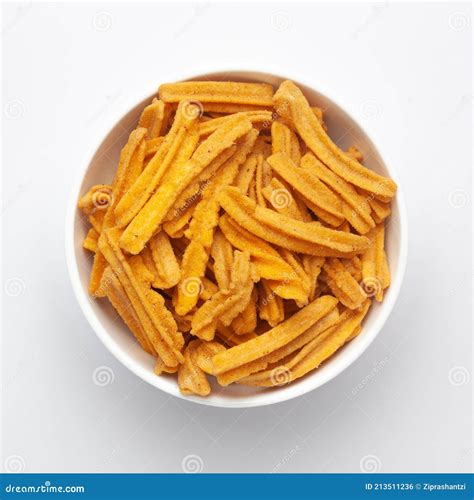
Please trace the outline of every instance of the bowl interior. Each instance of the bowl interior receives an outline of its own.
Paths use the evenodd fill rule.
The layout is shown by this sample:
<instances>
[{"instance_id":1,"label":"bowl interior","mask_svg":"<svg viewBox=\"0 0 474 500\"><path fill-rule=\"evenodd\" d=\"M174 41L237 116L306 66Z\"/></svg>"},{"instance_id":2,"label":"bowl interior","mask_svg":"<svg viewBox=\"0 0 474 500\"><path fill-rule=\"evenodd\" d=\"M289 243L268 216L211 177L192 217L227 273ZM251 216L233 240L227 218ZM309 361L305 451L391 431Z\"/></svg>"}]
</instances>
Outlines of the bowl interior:
<instances>
[{"instance_id":1,"label":"bowl interior","mask_svg":"<svg viewBox=\"0 0 474 500\"><path fill-rule=\"evenodd\" d=\"M244 407L257 406L287 400L307 392L323 384L338 374L361 354L379 331L392 307L398 293L400 268L405 266L402 262L400 203L396 198L392 205L393 212L387 224L386 233L386 246L393 285L388 289L383 304L374 303L365 320L361 334L340 350L316 371L290 385L267 389L249 388L237 385L224 388L215 383L212 394L208 398L190 397L186 399L217 406ZM117 358L144 380L172 395L181 396L175 378L170 376L157 377L153 372L154 359L142 350L107 300L92 300L88 298L87 289L92 260L92 255L81 247L89 225L78 209L73 211L74 229L68 245L72 245L72 275L76 293L87 318L101 339ZM364 164L379 174L394 176L388 169L374 145L359 125L343 110L326 96L296 80L311 104L320 106L325 112L325 119L330 137L343 149L355 144L364 155ZM152 99L151 95L139 103L118 121L99 146L89 164L78 189L79 195L84 194L91 185L112 182L121 149L136 124L142 109ZM276 87L284 78L272 74L243 71L233 71L199 75L189 79L256 81L271 83Z\"/></svg>"}]
</instances>

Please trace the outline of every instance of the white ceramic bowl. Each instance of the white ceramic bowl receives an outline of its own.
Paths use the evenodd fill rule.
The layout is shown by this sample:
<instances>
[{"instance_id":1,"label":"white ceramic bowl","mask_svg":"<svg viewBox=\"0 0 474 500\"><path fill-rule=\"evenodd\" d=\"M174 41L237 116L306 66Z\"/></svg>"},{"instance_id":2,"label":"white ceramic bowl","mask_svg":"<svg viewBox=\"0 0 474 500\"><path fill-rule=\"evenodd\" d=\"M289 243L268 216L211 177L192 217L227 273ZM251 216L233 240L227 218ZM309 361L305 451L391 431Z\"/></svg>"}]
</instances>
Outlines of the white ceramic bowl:
<instances>
[{"instance_id":1,"label":"white ceramic bowl","mask_svg":"<svg viewBox=\"0 0 474 500\"><path fill-rule=\"evenodd\" d=\"M340 373L360 356L381 330L397 299L405 270L407 251L407 222L401 187L393 166L369 138L360 125L337 104L320 85L294 75L278 76L274 73L255 70L226 70L217 72L203 72L185 75L166 76L158 83L183 80L224 80L257 81L272 83L276 88L282 80L291 79L300 86L311 104L316 104L325 110L325 119L331 137L342 149L354 144L364 153L364 163L376 172L392 177L400 186L392 207L392 214L386 230L386 247L392 279L392 283L381 304L374 303L365 320L361 334L340 350L317 370L305 377L288 385L264 390L234 385L224 388L215 384L213 393L207 398L182 396L174 377L159 377L153 374L154 363L153 358L142 350L106 300L92 300L88 297L87 288L91 265L91 254L82 248L82 242L89 226L76 208L77 199L94 184L111 182L114 174L120 150L134 126L144 105L150 101L156 90L152 87L132 101L132 106L118 111L105 126L105 133L97 135L97 140L81 165L78 179L74 186L67 214L66 227L66 245L67 263L74 291L84 314L95 332L112 354L135 374L152 385L172 395L203 404L222 407L255 407L285 401L309 392L330 380Z\"/></svg>"}]
</instances>

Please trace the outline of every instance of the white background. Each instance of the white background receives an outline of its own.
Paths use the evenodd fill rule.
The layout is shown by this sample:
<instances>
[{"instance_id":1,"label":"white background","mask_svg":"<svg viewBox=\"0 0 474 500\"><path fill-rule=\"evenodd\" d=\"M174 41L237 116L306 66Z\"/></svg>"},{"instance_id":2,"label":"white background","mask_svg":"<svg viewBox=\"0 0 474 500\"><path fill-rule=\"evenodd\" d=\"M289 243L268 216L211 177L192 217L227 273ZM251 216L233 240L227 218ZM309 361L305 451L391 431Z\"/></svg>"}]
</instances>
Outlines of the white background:
<instances>
[{"instance_id":1,"label":"white background","mask_svg":"<svg viewBox=\"0 0 474 500\"><path fill-rule=\"evenodd\" d=\"M3 468L12 471L77 471L180 472L184 456L197 455L204 471L294 472L421 471L469 471L472 463L471 396L472 389L471 340L471 116L472 94L471 82L470 7L466 4L150 4L16 4L4 4L2 40L3 124L2 170L3 276ZM398 304L378 338L352 366L329 384L299 399L261 409L231 410L205 407L169 397L136 378L107 352L87 323L74 298L67 274L64 253L65 208L80 157L95 138L91 133L133 90L153 88L173 73L186 73L191 66L217 62L222 66L244 61L271 63L289 77L293 71L322 82L357 119L371 127L375 143L381 140L396 165L406 197L409 219L409 257L407 273ZM97 386L92 379L97 367L108 367L114 375L108 386Z\"/></svg>"}]
</instances>

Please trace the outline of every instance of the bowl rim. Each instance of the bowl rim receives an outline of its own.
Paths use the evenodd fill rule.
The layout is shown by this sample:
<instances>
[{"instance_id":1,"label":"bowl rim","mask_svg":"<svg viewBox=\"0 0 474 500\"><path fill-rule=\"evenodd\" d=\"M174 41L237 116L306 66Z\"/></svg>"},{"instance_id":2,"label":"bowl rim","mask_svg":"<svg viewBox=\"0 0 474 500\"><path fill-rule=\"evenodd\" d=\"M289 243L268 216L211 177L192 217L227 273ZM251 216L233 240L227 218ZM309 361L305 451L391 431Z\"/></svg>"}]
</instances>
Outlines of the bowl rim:
<instances>
[{"instance_id":1,"label":"bowl rim","mask_svg":"<svg viewBox=\"0 0 474 500\"><path fill-rule=\"evenodd\" d=\"M351 357L344 358L333 364L332 370L318 376L316 372L306 378L306 383L286 386L286 391L272 390L255 395L238 397L234 399L221 400L182 395L176 383L175 390L171 391L160 383L161 379L148 371L137 361L131 359L123 349L119 348L96 316L87 293L81 283L78 264L76 260L74 240L77 203L84 178L96 153L115 126L140 103L157 92L156 84L146 86L129 93L125 101L114 110L107 110L108 116L104 117L96 127L91 127L87 136L100 138L89 141L85 153L79 156L79 165L75 173L66 211L65 244L66 262L69 276L75 296L83 313L93 330L112 355L137 376L151 385L170 395L189 401L208 406L226 408L246 408L264 406L290 400L314 390L335 378L357 360L366 350L380 332L392 311L399 295L405 273L408 253L408 223L403 191L397 172L377 134L371 129L370 124L361 125L358 116L350 105L340 104L340 100L334 97L321 81L305 76L289 67L292 79L322 95L341 109L360 129L369 138L382 160L390 175L397 183L398 187L395 201L399 214L399 259L396 271L392 277L390 296L384 300L374 325L365 333ZM178 74L165 75L162 81L182 81L219 73L254 73L285 79L291 78L280 74L279 69L266 64L251 65L247 62L232 67L216 64L194 67L185 72ZM377 144L371 139L377 135Z\"/></svg>"}]
</instances>

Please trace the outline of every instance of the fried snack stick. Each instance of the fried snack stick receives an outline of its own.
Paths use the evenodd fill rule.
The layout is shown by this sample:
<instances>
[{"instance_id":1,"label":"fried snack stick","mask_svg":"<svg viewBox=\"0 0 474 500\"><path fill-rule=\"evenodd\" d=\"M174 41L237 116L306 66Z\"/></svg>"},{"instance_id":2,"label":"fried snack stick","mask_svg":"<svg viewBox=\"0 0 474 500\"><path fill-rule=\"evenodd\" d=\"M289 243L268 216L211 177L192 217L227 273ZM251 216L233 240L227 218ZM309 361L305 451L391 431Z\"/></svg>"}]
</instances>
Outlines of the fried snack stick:
<instances>
[{"instance_id":1,"label":"fried snack stick","mask_svg":"<svg viewBox=\"0 0 474 500\"><path fill-rule=\"evenodd\" d=\"M164 181L125 230L121 238L121 245L123 249L133 254L139 253L152 235L158 228L166 215L182 192L194 181L211 162L233 145L235 141L247 134L252 129L252 125L245 115L237 115L218 129L199 145L189 161L168 173Z\"/></svg>"},{"instance_id":2,"label":"fried snack stick","mask_svg":"<svg viewBox=\"0 0 474 500\"><path fill-rule=\"evenodd\" d=\"M263 195L274 209L280 213L289 217L300 220L304 220L302 215L293 195L287 187L278 179L274 177L266 187L262 191Z\"/></svg>"},{"instance_id":3,"label":"fried snack stick","mask_svg":"<svg viewBox=\"0 0 474 500\"><path fill-rule=\"evenodd\" d=\"M311 106L311 109L323 128L327 133L327 127L324 121L324 111L320 108L316 106Z\"/></svg>"},{"instance_id":4,"label":"fried snack stick","mask_svg":"<svg viewBox=\"0 0 474 500\"><path fill-rule=\"evenodd\" d=\"M115 227L104 231L99 241L99 248L110 266L120 281L140 321L149 341L167 366L174 366L183 361L181 350L184 341L181 333L177 331L177 326L170 312L165 308L163 298L157 293L143 285L135 276L120 248L118 243L121 231Z\"/></svg>"},{"instance_id":5,"label":"fried snack stick","mask_svg":"<svg viewBox=\"0 0 474 500\"><path fill-rule=\"evenodd\" d=\"M180 365L173 366L171 367L167 366L159 356L157 356L155 365L154 369L154 373L159 376L163 374L164 373L172 374L177 373Z\"/></svg>"},{"instance_id":6,"label":"fried snack stick","mask_svg":"<svg viewBox=\"0 0 474 500\"><path fill-rule=\"evenodd\" d=\"M211 252L211 256L214 262L213 267L214 275L220 289L225 290L229 289L230 283L231 270L233 259L233 248L231 244L219 228L215 231Z\"/></svg>"},{"instance_id":7,"label":"fried snack stick","mask_svg":"<svg viewBox=\"0 0 474 500\"><path fill-rule=\"evenodd\" d=\"M244 163L239 171L235 180L234 184L243 194L247 194L249 190L250 185L254 177L257 165L257 154L251 154Z\"/></svg>"},{"instance_id":8,"label":"fried snack stick","mask_svg":"<svg viewBox=\"0 0 474 500\"><path fill-rule=\"evenodd\" d=\"M284 320L285 316L282 298L277 295L274 291L275 287L272 288L267 280L263 279L258 284L259 305L258 310L260 319L267 321L270 326L275 327Z\"/></svg>"},{"instance_id":9,"label":"fried snack stick","mask_svg":"<svg viewBox=\"0 0 474 500\"><path fill-rule=\"evenodd\" d=\"M250 300L245 308L239 315L235 317L231 324L231 326L234 331L236 335L245 335L254 332L257 325L257 305L256 303L258 295L254 286L252 291Z\"/></svg>"},{"instance_id":10,"label":"fried snack stick","mask_svg":"<svg viewBox=\"0 0 474 500\"><path fill-rule=\"evenodd\" d=\"M199 199L211 180L223 166L226 162L232 158L238 149L238 145L233 145L222 152L196 177L190 181L189 185L181 192L172 205L164 218L164 221L168 221L175 217L176 213L179 213L184 207L195 199Z\"/></svg>"},{"instance_id":11,"label":"fried snack stick","mask_svg":"<svg viewBox=\"0 0 474 500\"><path fill-rule=\"evenodd\" d=\"M117 277L109 266L107 266L102 276L101 287L111 304L136 338L142 348L148 353L156 356L156 352L153 346L149 341L145 332L122 285Z\"/></svg>"},{"instance_id":12,"label":"fried snack stick","mask_svg":"<svg viewBox=\"0 0 474 500\"><path fill-rule=\"evenodd\" d=\"M194 394L202 396L210 395L211 389L205 373L198 365L196 361L196 354L197 350L201 344L201 340L192 340L186 347L184 351L184 363L179 366L178 373L178 384L182 394Z\"/></svg>"},{"instance_id":13,"label":"fried snack stick","mask_svg":"<svg viewBox=\"0 0 474 500\"><path fill-rule=\"evenodd\" d=\"M254 264L260 277L269 280L268 283L274 293L283 298L301 301L305 300L306 293L290 265L286 262L274 248L265 241L258 237L250 233L238 225L227 215L223 215L220 219L219 226L225 236L234 247L242 251L249 251Z\"/></svg>"},{"instance_id":14,"label":"fried snack stick","mask_svg":"<svg viewBox=\"0 0 474 500\"><path fill-rule=\"evenodd\" d=\"M302 260L303 267L305 271L309 278L310 284L310 288L308 296L310 301L314 300L316 296L317 281L325 261L325 257L318 257L306 255L303 255Z\"/></svg>"},{"instance_id":15,"label":"fried snack stick","mask_svg":"<svg viewBox=\"0 0 474 500\"><path fill-rule=\"evenodd\" d=\"M391 213L391 209L390 202L386 203L372 197L368 197L368 202L372 210L372 217L375 221L378 224L382 223Z\"/></svg>"},{"instance_id":16,"label":"fried snack stick","mask_svg":"<svg viewBox=\"0 0 474 500\"><path fill-rule=\"evenodd\" d=\"M309 328L287 344L260 358L218 375L217 379L220 384L225 386L244 378L256 372L259 372L278 362L285 361L295 356L295 352L311 342L329 328L338 322L339 318L338 308L334 308Z\"/></svg>"},{"instance_id":17,"label":"fried snack stick","mask_svg":"<svg viewBox=\"0 0 474 500\"><path fill-rule=\"evenodd\" d=\"M113 195L107 207L101 227L101 231L113 226L115 222L114 210L117 204L125 192L129 187L132 176L136 174L142 167L143 161L143 149L141 145L145 138L146 130L140 127L131 132L128 140L121 152L116 174L112 186L112 191ZM89 293L94 297L101 297L98 291L100 287L101 278L107 264L105 259L100 250L95 253L89 283Z\"/></svg>"},{"instance_id":18,"label":"fried snack stick","mask_svg":"<svg viewBox=\"0 0 474 500\"><path fill-rule=\"evenodd\" d=\"M290 125L294 127L312 152L325 164L337 174L352 184L362 188L377 195L392 197L395 195L397 186L393 180L379 175L363 166L337 146L326 133L311 109L301 90L292 81L285 81L280 86L274 97L274 104L277 111Z\"/></svg>"},{"instance_id":19,"label":"fried snack stick","mask_svg":"<svg viewBox=\"0 0 474 500\"><path fill-rule=\"evenodd\" d=\"M149 240L149 245L154 263L157 271L158 277L159 288L166 289L171 288L179 282L181 277L181 272L180 267L175 255L168 236L164 231L160 231Z\"/></svg>"},{"instance_id":20,"label":"fried snack stick","mask_svg":"<svg viewBox=\"0 0 474 500\"><path fill-rule=\"evenodd\" d=\"M222 207L237 223L252 233L267 241L296 252L319 256L351 257L358 253L362 253L368 246L368 241L365 237L325 228L318 224L302 222L282 215L269 209L258 206L249 198L243 195L237 188L227 187L220 195L219 200Z\"/></svg>"},{"instance_id":21,"label":"fried snack stick","mask_svg":"<svg viewBox=\"0 0 474 500\"><path fill-rule=\"evenodd\" d=\"M326 282L335 296L339 299L341 303L350 309L359 309L367 297L365 292L339 259L333 258L327 258L323 266L328 278Z\"/></svg>"},{"instance_id":22,"label":"fried snack stick","mask_svg":"<svg viewBox=\"0 0 474 500\"><path fill-rule=\"evenodd\" d=\"M190 201L183 207L175 211L174 217L171 219L163 223L163 228L166 233L172 238L181 238L184 234L185 229L192 217L194 213L195 208L199 201L199 197L195 197L195 199Z\"/></svg>"},{"instance_id":23,"label":"fried snack stick","mask_svg":"<svg viewBox=\"0 0 474 500\"><path fill-rule=\"evenodd\" d=\"M267 161L275 172L306 199L312 202L312 209L318 217L332 226L337 227L343 222L344 218L341 201L326 185L322 183L319 179L312 171L301 168L294 164L290 157L280 153L278 153L269 157Z\"/></svg>"},{"instance_id":24,"label":"fried snack stick","mask_svg":"<svg viewBox=\"0 0 474 500\"><path fill-rule=\"evenodd\" d=\"M301 284L305 294L304 298L299 300L295 300L295 301L299 307L303 307L308 303L309 299L309 294L311 289L311 285L310 278L307 274L298 256L288 250L282 248L278 250L280 254L288 264L292 267L293 273L292 273Z\"/></svg>"},{"instance_id":25,"label":"fried snack stick","mask_svg":"<svg viewBox=\"0 0 474 500\"><path fill-rule=\"evenodd\" d=\"M149 270L144 261L141 255L137 255L129 258L128 262L134 274L138 280L144 283L149 286L151 286L154 280L154 274Z\"/></svg>"},{"instance_id":26,"label":"fried snack stick","mask_svg":"<svg viewBox=\"0 0 474 500\"><path fill-rule=\"evenodd\" d=\"M298 166L301 158L299 142L295 133L283 123L274 121L271 128L272 146L272 154L274 155L280 153L287 156Z\"/></svg>"},{"instance_id":27,"label":"fried snack stick","mask_svg":"<svg viewBox=\"0 0 474 500\"><path fill-rule=\"evenodd\" d=\"M374 296L377 301L381 302L383 298L383 292L390 284L390 274L386 254L384 248L385 229L383 223L375 227L368 235L370 241L370 245L367 251L361 256L362 268L362 281L361 285L368 296Z\"/></svg>"},{"instance_id":28,"label":"fried snack stick","mask_svg":"<svg viewBox=\"0 0 474 500\"><path fill-rule=\"evenodd\" d=\"M146 143L145 158L148 158L154 155L158 150L161 145L165 139L165 137L161 136L160 137L156 137L147 141Z\"/></svg>"},{"instance_id":29,"label":"fried snack stick","mask_svg":"<svg viewBox=\"0 0 474 500\"><path fill-rule=\"evenodd\" d=\"M227 345L231 347L244 343L257 337L256 333L252 332L248 334L242 335L236 335L231 326L225 326L220 322L218 320L216 330L216 337L221 341Z\"/></svg>"},{"instance_id":30,"label":"fried snack stick","mask_svg":"<svg viewBox=\"0 0 474 500\"><path fill-rule=\"evenodd\" d=\"M98 242L99 234L94 228L90 228L83 242L83 248L84 248L94 253L97 251L97 246Z\"/></svg>"},{"instance_id":31,"label":"fried snack stick","mask_svg":"<svg viewBox=\"0 0 474 500\"><path fill-rule=\"evenodd\" d=\"M302 169L311 172L338 194L343 199L343 212L345 217L360 234L365 234L376 224L371 216L371 208L367 200L363 197L359 195L354 187L329 169L313 155L308 153L302 158L301 165Z\"/></svg>"},{"instance_id":32,"label":"fried snack stick","mask_svg":"<svg viewBox=\"0 0 474 500\"><path fill-rule=\"evenodd\" d=\"M227 103L263 106L272 106L273 88L271 85L260 83L251 83L200 81L194 81L190 82L183 82L164 84L160 85L158 92L160 97L164 102L171 103L176 103L184 100L197 101L201 103Z\"/></svg>"},{"instance_id":33,"label":"fried snack stick","mask_svg":"<svg viewBox=\"0 0 474 500\"><path fill-rule=\"evenodd\" d=\"M218 224L220 207L218 201L218 195L222 188L231 184L234 180L240 165L244 162L252 147L258 134L257 130L251 130L242 140L231 158L221 167L219 175L211 179L202 193L202 198L196 207L193 217L190 222L189 229L185 235L191 240L183 255L181 279L178 289L177 300L175 306L178 314L183 315L192 310L196 305L198 298L197 294L190 294L187 285L190 280L199 280L204 276L210 255L214 231Z\"/></svg>"},{"instance_id":34,"label":"fried snack stick","mask_svg":"<svg viewBox=\"0 0 474 500\"><path fill-rule=\"evenodd\" d=\"M155 98L154 98L151 104L145 107L140 117L138 125L145 128L147 130L146 137L148 140L156 138L161 135L163 128L165 116L165 106L163 102Z\"/></svg>"},{"instance_id":35,"label":"fried snack stick","mask_svg":"<svg viewBox=\"0 0 474 500\"><path fill-rule=\"evenodd\" d=\"M228 371L267 355L284 346L292 341L333 310L336 306L338 302L336 298L329 296L323 296L309 304L282 323L256 338L245 343L234 347L213 357L213 369L216 374L220 374Z\"/></svg>"},{"instance_id":36,"label":"fried snack stick","mask_svg":"<svg viewBox=\"0 0 474 500\"><path fill-rule=\"evenodd\" d=\"M226 350L225 346L216 341L208 341L210 342L201 341L200 345L197 348L195 354L195 361L199 368L208 374L213 375L212 370L212 357L216 354L222 352Z\"/></svg>"},{"instance_id":37,"label":"fried snack stick","mask_svg":"<svg viewBox=\"0 0 474 500\"><path fill-rule=\"evenodd\" d=\"M250 254L247 252L241 252L236 250L234 253L234 258L231 276L231 282L228 290L220 290L215 294L198 309L194 315L192 322L192 328L191 333L203 340L213 340L218 320L225 326L229 326L234 318L246 307L251 297L254 282L258 279L250 262Z\"/></svg>"},{"instance_id":38,"label":"fried snack stick","mask_svg":"<svg viewBox=\"0 0 474 500\"><path fill-rule=\"evenodd\" d=\"M257 154L257 163L254 182L255 190L255 198L257 202L260 206L266 207L266 202L264 197L262 191L264 187L264 158L262 154Z\"/></svg>"},{"instance_id":39,"label":"fried snack stick","mask_svg":"<svg viewBox=\"0 0 474 500\"><path fill-rule=\"evenodd\" d=\"M193 153L198 141L196 121L198 117L198 107L194 113L184 111L191 108L184 102L179 106L171 129L158 149L141 174L115 208L116 223L120 227L124 227L137 216L155 191L166 173L171 169L187 161Z\"/></svg>"},{"instance_id":40,"label":"fried snack stick","mask_svg":"<svg viewBox=\"0 0 474 500\"><path fill-rule=\"evenodd\" d=\"M357 256L353 257L355 258L349 259L341 259L341 261L347 270L358 283L362 280L362 266L361 259Z\"/></svg>"},{"instance_id":41,"label":"fried snack stick","mask_svg":"<svg viewBox=\"0 0 474 500\"><path fill-rule=\"evenodd\" d=\"M200 137L207 136L214 132L219 127L231 118L232 115L230 115L216 118L201 122L198 129ZM261 110L245 112L244 113L252 124L263 123L268 122L269 124L272 120L272 115L271 111Z\"/></svg>"},{"instance_id":42,"label":"fried snack stick","mask_svg":"<svg viewBox=\"0 0 474 500\"><path fill-rule=\"evenodd\" d=\"M241 379L237 382L240 384L264 387L269 387L280 385L279 380L279 373L284 382L288 383L297 379L309 372L319 367L321 363L331 356L347 342L360 332L360 325L368 310L371 302L367 301L361 309L357 311L345 311L340 317L338 322L334 325L326 329L310 342L306 344L303 348L283 364L275 366L271 369L260 372Z\"/></svg>"}]
</instances>

